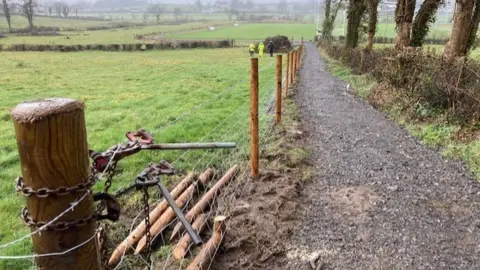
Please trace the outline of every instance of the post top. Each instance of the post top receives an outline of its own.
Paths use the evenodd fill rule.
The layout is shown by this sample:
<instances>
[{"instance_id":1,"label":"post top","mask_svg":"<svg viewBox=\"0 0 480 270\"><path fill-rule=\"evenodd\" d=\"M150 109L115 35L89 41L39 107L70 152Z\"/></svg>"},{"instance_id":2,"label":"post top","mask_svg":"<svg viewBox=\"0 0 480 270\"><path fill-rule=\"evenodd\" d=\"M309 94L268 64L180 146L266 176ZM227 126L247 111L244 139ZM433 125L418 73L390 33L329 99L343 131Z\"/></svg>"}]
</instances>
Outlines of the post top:
<instances>
[{"instance_id":1,"label":"post top","mask_svg":"<svg viewBox=\"0 0 480 270\"><path fill-rule=\"evenodd\" d=\"M47 98L38 100L30 101L26 101L17 105L11 112L12 117L15 121L20 122L32 122L39 121L47 117L58 114L70 112L76 110L82 110L84 107L84 103L78 100L66 98Z\"/></svg>"}]
</instances>

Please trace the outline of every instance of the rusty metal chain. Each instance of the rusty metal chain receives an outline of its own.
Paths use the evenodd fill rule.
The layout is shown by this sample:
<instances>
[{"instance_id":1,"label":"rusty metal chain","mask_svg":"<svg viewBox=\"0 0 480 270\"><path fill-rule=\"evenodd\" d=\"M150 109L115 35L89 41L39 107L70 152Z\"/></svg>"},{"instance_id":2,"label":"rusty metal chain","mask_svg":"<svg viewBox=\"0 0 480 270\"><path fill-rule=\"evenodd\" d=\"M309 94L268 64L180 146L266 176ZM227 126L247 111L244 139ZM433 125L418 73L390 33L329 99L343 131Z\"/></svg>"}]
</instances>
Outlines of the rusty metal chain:
<instances>
[{"instance_id":1,"label":"rusty metal chain","mask_svg":"<svg viewBox=\"0 0 480 270\"><path fill-rule=\"evenodd\" d=\"M112 183L112 181L116 167L117 163L116 161L112 161L106 169L105 173L107 174L107 179L105 180L104 193L108 193ZM104 201L101 201L97 206L97 212L101 212L105 209L106 205ZM96 166L91 166L94 167Z\"/></svg>"},{"instance_id":2,"label":"rusty metal chain","mask_svg":"<svg viewBox=\"0 0 480 270\"><path fill-rule=\"evenodd\" d=\"M84 192L90 190L92 186L96 183L97 179L94 175L90 175L87 182L84 182L71 187L59 187L54 189L44 188L34 189L25 185L24 181L22 177L17 177L15 180L15 188L17 192L21 192L24 196L28 197L34 195L39 198L43 198L51 196L65 196L72 193L79 192Z\"/></svg>"},{"instance_id":3,"label":"rusty metal chain","mask_svg":"<svg viewBox=\"0 0 480 270\"><path fill-rule=\"evenodd\" d=\"M106 204L107 208L107 213L102 215L102 212L98 212L86 217L70 221L61 221L49 224L49 222L43 221L38 221L29 215L26 206L21 211L21 217L25 224L31 227L35 227L38 229L43 227L46 230L60 231L64 231L69 229L76 228L84 226L93 221L98 221L107 219L113 221L118 220L120 215L120 207L116 201L115 201L114 197L106 193L99 193L94 195L94 201L102 200Z\"/></svg>"},{"instance_id":4,"label":"rusty metal chain","mask_svg":"<svg viewBox=\"0 0 480 270\"><path fill-rule=\"evenodd\" d=\"M144 186L143 189L143 204L144 204L143 208L145 216L146 234L146 241L147 245L146 247L147 251L146 256L146 260L148 264L148 269L150 269L151 262L152 246L151 240L151 235L150 231L151 227L149 215L150 214L148 186Z\"/></svg>"},{"instance_id":5,"label":"rusty metal chain","mask_svg":"<svg viewBox=\"0 0 480 270\"><path fill-rule=\"evenodd\" d=\"M107 194L112 184L112 180L114 175L115 168L116 170L117 161L112 161L109 167L108 169L107 167L107 174L108 174L107 178L105 182L104 192Z\"/></svg>"},{"instance_id":6,"label":"rusty metal chain","mask_svg":"<svg viewBox=\"0 0 480 270\"><path fill-rule=\"evenodd\" d=\"M51 224L47 225L49 222L41 221L37 221L31 217L28 213L27 209L24 207L21 211L21 217L25 224L31 227L35 227L37 229L44 227L45 230L63 231L74 228L82 227L95 220L97 220L97 213L84 218L77 219L72 221L64 222L58 222Z\"/></svg>"}]
</instances>

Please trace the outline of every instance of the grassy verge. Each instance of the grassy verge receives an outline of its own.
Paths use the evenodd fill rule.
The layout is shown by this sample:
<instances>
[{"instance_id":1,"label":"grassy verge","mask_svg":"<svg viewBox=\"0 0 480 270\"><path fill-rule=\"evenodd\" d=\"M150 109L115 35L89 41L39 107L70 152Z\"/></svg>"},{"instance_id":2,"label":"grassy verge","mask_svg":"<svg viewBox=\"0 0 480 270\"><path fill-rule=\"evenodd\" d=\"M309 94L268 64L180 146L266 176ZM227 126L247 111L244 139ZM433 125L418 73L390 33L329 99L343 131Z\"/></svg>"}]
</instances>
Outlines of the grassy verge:
<instances>
[{"instance_id":1,"label":"grassy verge","mask_svg":"<svg viewBox=\"0 0 480 270\"><path fill-rule=\"evenodd\" d=\"M86 117L89 148L101 151L124 140L125 132L142 127L152 132L158 142L229 141L239 142L240 151L232 157L229 150L195 151L170 151L141 153L120 161L111 192L130 184L138 173L149 163L163 159L173 162L179 172L204 169L208 165L223 165L226 159L241 158L248 146L249 102L249 79L250 59L243 49L218 49L214 50L181 50L177 51L120 53L96 52L81 52L73 54L44 53L0 53L2 64L0 68L0 89L4 89L0 103L0 164L2 168L0 190L0 245L25 235L28 231L17 216L24 205L24 198L14 193L13 179L21 173L13 126L9 113L12 107L23 101L48 97L67 97L83 100L86 105ZM260 62L260 100L263 112L271 97L275 79L275 58L262 58ZM0 255L23 255L32 253L31 242L27 240L13 246L0 250ZM32 265L31 261L12 261L0 260L0 269L26 269ZM266 130L269 115L261 118L262 132Z\"/></svg>"},{"instance_id":2,"label":"grassy verge","mask_svg":"<svg viewBox=\"0 0 480 270\"><path fill-rule=\"evenodd\" d=\"M459 158L466 162L470 170L480 179L480 158L479 154L480 148L480 127L477 125L464 127L447 118L442 114L422 105L416 104L409 106L413 112L409 114L405 112L405 105L410 101L402 99L405 97L395 95L393 91L385 89L380 89L382 86L378 84L371 78L367 75L356 75L352 73L350 69L342 65L342 63L331 58L324 52L320 49L320 53L327 64L328 69L332 74L349 83L350 83L356 94L368 100L374 104L379 103L374 100L374 91L383 91L383 95L387 95L387 102L383 102L380 108L383 111L392 119L408 130L424 144L430 147L438 148L445 157L454 158Z\"/></svg>"}]
</instances>

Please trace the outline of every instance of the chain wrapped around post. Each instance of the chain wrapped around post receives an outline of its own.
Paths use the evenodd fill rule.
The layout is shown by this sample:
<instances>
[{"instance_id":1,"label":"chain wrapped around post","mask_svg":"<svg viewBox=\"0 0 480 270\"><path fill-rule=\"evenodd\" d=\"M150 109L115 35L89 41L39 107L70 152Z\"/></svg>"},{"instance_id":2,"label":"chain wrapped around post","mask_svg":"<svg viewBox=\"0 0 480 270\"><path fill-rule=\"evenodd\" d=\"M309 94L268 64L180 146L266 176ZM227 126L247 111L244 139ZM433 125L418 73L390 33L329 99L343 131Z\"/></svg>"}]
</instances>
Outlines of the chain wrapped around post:
<instances>
[{"instance_id":1,"label":"chain wrapped around post","mask_svg":"<svg viewBox=\"0 0 480 270\"><path fill-rule=\"evenodd\" d=\"M107 219L113 221L118 220L120 215L120 206L114 197L105 192L103 193L97 193L93 195L93 201L100 201L99 205L103 205L101 210L87 217L80 218L75 220L67 221L50 222L46 221L39 221L30 216L26 208L22 208L21 213L21 217L26 225L37 229L57 231L64 231L69 229L81 227L93 221L98 221ZM91 188L98 180L95 170L91 169L88 180L70 188L62 187L51 189L47 188L33 189L25 185L22 178L18 177L15 181L16 185L16 190L26 196L36 196L40 198L45 198L51 196L65 196L72 193L80 193L78 192L92 193ZM102 213L106 206L107 212L106 214L102 214ZM71 204L73 208L78 201ZM110 186L111 184L111 176L110 178Z\"/></svg>"}]
</instances>

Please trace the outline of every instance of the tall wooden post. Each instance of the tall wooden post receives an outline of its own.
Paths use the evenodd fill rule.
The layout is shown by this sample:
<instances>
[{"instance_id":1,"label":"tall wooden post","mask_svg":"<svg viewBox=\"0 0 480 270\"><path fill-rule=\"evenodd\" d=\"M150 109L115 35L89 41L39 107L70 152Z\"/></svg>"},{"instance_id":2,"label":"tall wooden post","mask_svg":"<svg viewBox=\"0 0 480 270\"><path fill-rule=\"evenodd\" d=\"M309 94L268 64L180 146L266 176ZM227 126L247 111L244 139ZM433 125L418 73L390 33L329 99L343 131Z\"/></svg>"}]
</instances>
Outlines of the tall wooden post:
<instances>
[{"instance_id":1,"label":"tall wooden post","mask_svg":"<svg viewBox=\"0 0 480 270\"><path fill-rule=\"evenodd\" d=\"M251 58L251 75L250 86L251 90L250 107L250 111L251 121L250 130L251 138L250 136L251 152L251 161L252 177L258 177L259 173L259 130L258 107L259 95L258 90L259 86L258 67L258 58Z\"/></svg>"},{"instance_id":2,"label":"tall wooden post","mask_svg":"<svg viewBox=\"0 0 480 270\"><path fill-rule=\"evenodd\" d=\"M297 81L296 80L297 61L296 58L297 60L297 50L294 50L293 53L293 82Z\"/></svg>"},{"instance_id":3,"label":"tall wooden post","mask_svg":"<svg viewBox=\"0 0 480 270\"><path fill-rule=\"evenodd\" d=\"M286 64L285 84L285 92L284 97L288 96L287 95L289 83L290 77L290 54L288 51L287 55Z\"/></svg>"},{"instance_id":4,"label":"tall wooden post","mask_svg":"<svg viewBox=\"0 0 480 270\"><path fill-rule=\"evenodd\" d=\"M276 56L276 76L277 80L276 97L276 124L280 123L281 119L281 114L282 108L281 110L282 100L282 55L280 54Z\"/></svg>"},{"instance_id":5,"label":"tall wooden post","mask_svg":"<svg viewBox=\"0 0 480 270\"><path fill-rule=\"evenodd\" d=\"M22 103L13 108L12 113L20 158L24 186L37 190L42 188L55 189L61 187L72 187L88 181L90 172L89 168L88 151L83 102L71 99L54 98ZM82 246L60 256L54 256L36 257L37 268L50 270L57 269L79 270L84 269L101 269L100 257L94 233L96 224L92 221L78 227L74 227L61 231L48 230L32 235L33 248L36 254L43 254L63 252L79 245ZM33 195L26 197L28 215L38 222L49 222L69 208L71 204L83 197L73 209L61 217L57 222L70 222L83 218L89 218L94 212L92 194L87 191L73 191L65 195L51 195L44 197ZM36 230L36 226L31 229Z\"/></svg>"},{"instance_id":6,"label":"tall wooden post","mask_svg":"<svg viewBox=\"0 0 480 270\"><path fill-rule=\"evenodd\" d=\"M298 71L299 66L299 62L300 48L298 48L296 54L296 71Z\"/></svg>"},{"instance_id":7,"label":"tall wooden post","mask_svg":"<svg viewBox=\"0 0 480 270\"><path fill-rule=\"evenodd\" d=\"M302 46L300 46L298 50L297 61L297 68L298 70L300 66L300 62L302 53Z\"/></svg>"}]
</instances>

